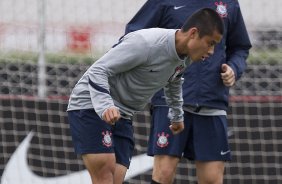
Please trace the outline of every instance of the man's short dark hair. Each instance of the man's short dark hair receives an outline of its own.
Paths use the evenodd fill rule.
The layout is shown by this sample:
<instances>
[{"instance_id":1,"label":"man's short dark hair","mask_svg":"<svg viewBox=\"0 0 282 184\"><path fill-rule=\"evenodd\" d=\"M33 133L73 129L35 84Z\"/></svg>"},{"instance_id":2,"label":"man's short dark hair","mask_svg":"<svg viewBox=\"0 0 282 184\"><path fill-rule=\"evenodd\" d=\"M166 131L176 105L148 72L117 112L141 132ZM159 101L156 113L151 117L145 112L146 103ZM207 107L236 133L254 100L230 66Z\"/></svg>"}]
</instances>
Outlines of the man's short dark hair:
<instances>
[{"instance_id":1,"label":"man's short dark hair","mask_svg":"<svg viewBox=\"0 0 282 184\"><path fill-rule=\"evenodd\" d=\"M210 8L202 8L194 13L189 17L188 18L184 24L181 29L182 32L185 32L189 30L190 28L195 27L199 30L199 36L202 37L206 35L212 35L216 30L219 34L223 35L224 31L224 26L223 21L219 14L214 10Z\"/></svg>"}]
</instances>

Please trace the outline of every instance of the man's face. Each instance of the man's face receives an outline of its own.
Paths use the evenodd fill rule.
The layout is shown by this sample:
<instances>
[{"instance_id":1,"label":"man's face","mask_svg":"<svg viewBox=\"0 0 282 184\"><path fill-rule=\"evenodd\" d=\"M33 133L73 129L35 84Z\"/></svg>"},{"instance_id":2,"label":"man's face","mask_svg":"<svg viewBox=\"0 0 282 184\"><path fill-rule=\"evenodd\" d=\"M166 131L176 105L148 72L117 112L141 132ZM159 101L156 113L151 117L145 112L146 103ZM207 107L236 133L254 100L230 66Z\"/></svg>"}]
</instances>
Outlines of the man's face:
<instances>
[{"instance_id":1,"label":"man's face","mask_svg":"<svg viewBox=\"0 0 282 184\"><path fill-rule=\"evenodd\" d=\"M190 57L192 61L198 61L203 60L212 55L214 52L215 45L221 41L222 37L223 36L216 31L214 31L213 35L206 35L200 38L199 36L199 32L196 30L193 34L195 35L188 41L186 45L189 57Z\"/></svg>"}]
</instances>

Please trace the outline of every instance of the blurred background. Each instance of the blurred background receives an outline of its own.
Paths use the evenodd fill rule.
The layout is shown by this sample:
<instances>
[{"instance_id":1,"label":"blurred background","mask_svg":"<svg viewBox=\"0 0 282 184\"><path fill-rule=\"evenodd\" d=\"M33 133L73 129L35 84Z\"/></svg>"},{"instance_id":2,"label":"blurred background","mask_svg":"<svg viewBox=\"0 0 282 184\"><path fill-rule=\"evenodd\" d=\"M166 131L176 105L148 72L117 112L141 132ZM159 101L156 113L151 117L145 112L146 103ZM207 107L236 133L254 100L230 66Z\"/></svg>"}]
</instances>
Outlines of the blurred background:
<instances>
[{"instance_id":1,"label":"blurred background","mask_svg":"<svg viewBox=\"0 0 282 184\"><path fill-rule=\"evenodd\" d=\"M34 183L38 184L51 182L55 184L76 183L86 183L88 175L84 175L85 169L80 158L74 155L66 115L66 107L69 94L77 81L88 67L115 44L124 33L125 25L145 2L145 0L34 0L0 0L0 142L0 184ZM244 75L231 90L229 114L230 129L231 135L230 140L233 156L233 161L227 164L225 179L226 184L277 184L282 183L282 89L282 0L239 0L247 28L253 45L248 60L249 65ZM136 147L134 154L138 155L146 152L150 121L149 111L145 111L136 115L134 119ZM175 183L195 183L195 168L187 160L182 160L179 165ZM26 153L26 158L15 160L14 166L8 166L26 136L31 134L29 147L26 152L21 152L21 156ZM141 184L150 183L151 170L150 169L130 178L124 183ZM28 168L31 172L30 178L22 171L23 159L27 161ZM74 181L69 176L76 177ZM13 172L7 172L12 168ZM133 170L138 168L129 168Z\"/></svg>"}]
</instances>

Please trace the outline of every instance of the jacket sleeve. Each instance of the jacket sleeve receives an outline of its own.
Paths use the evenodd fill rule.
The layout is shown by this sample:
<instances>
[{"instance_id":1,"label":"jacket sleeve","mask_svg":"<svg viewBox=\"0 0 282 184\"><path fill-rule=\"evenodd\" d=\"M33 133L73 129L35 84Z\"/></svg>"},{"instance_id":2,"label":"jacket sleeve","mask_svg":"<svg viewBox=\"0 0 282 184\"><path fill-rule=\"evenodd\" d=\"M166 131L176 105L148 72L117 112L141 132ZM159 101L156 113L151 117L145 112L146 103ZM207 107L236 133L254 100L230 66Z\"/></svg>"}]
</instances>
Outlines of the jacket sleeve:
<instances>
[{"instance_id":1,"label":"jacket sleeve","mask_svg":"<svg viewBox=\"0 0 282 184\"><path fill-rule=\"evenodd\" d=\"M162 0L148 0L141 8L136 14L129 22L126 26L125 34L141 29L157 27L159 26L159 24L161 17L163 9Z\"/></svg>"},{"instance_id":2,"label":"jacket sleeve","mask_svg":"<svg viewBox=\"0 0 282 184\"><path fill-rule=\"evenodd\" d=\"M110 94L109 77L116 77L121 73L129 71L138 66L142 64L146 61L146 54L149 48L145 46L146 42L142 37L135 34L128 34L120 43L110 50L102 57L98 60L89 68L87 72L88 80L88 85L91 98L93 106L97 114L98 114L101 119L104 111L110 107L114 106L114 102Z\"/></svg>"},{"instance_id":3,"label":"jacket sleeve","mask_svg":"<svg viewBox=\"0 0 282 184\"><path fill-rule=\"evenodd\" d=\"M249 49L252 47L250 41L246 28L241 12L238 1L235 6L235 10L233 13L232 19L230 20L230 24L228 30L226 45L227 63L233 70L235 74L236 80L238 80L241 76L246 68L247 65L246 60L249 54Z\"/></svg>"},{"instance_id":4,"label":"jacket sleeve","mask_svg":"<svg viewBox=\"0 0 282 184\"><path fill-rule=\"evenodd\" d=\"M164 86L164 91L167 103L169 107L168 119L169 118L171 122L180 122L184 120L183 115L184 113L182 108L183 104L182 91L182 84L184 80L182 77L178 77L177 79L172 82L170 82L165 88Z\"/></svg>"}]
</instances>

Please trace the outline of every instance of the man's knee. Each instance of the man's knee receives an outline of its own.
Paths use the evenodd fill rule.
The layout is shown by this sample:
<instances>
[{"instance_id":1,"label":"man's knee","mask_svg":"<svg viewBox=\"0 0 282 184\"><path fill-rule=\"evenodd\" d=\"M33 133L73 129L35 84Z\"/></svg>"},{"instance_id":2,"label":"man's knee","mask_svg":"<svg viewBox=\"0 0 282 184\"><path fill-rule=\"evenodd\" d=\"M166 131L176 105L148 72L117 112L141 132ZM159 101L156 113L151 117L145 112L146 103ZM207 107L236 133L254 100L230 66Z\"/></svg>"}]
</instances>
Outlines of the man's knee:
<instances>
[{"instance_id":1,"label":"man's knee","mask_svg":"<svg viewBox=\"0 0 282 184\"><path fill-rule=\"evenodd\" d=\"M212 175L207 175L203 177L199 178L198 179L198 183L201 184L223 184L223 175L211 174Z\"/></svg>"},{"instance_id":2,"label":"man's knee","mask_svg":"<svg viewBox=\"0 0 282 184\"><path fill-rule=\"evenodd\" d=\"M173 182L176 170L177 165L179 161L179 158L175 157L167 156L161 156L159 155L154 157L154 163L153 174L152 179L156 182L158 182L162 184L171 183Z\"/></svg>"},{"instance_id":3,"label":"man's knee","mask_svg":"<svg viewBox=\"0 0 282 184\"><path fill-rule=\"evenodd\" d=\"M156 181L152 179L151 182L151 184L160 184L162 183L156 182Z\"/></svg>"},{"instance_id":4,"label":"man's knee","mask_svg":"<svg viewBox=\"0 0 282 184\"><path fill-rule=\"evenodd\" d=\"M173 168L164 168L164 167L157 169L153 169L153 179L157 179L155 180L158 181L162 183L164 183L160 181L173 181L175 173L175 169Z\"/></svg>"},{"instance_id":5,"label":"man's knee","mask_svg":"<svg viewBox=\"0 0 282 184\"><path fill-rule=\"evenodd\" d=\"M113 178L115 170L115 158L114 154L108 155L110 154L88 154L82 156L84 163L87 169L91 176L92 180L97 181L104 181L113 180Z\"/></svg>"},{"instance_id":6,"label":"man's knee","mask_svg":"<svg viewBox=\"0 0 282 184\"><path fill-rule=\"evenodd\" d=\"M206 177L203 177L202 180L202 181L204 181L199 183L208 184L223 184L223 174L215 173L216 174L206 175Z\"/></svg>"},{"instance_id":7,"label":"man's knee","mask_svg":"<svg viewBox=\"0 0 282 184\"><path fill-rule=\"evenodd\" d=\"M197 175L199 184L221 184L223 183L224 169L224 162L219 161L216 161L212 162L196 162L197 171Z\"/></svg>"}]
</instances>

